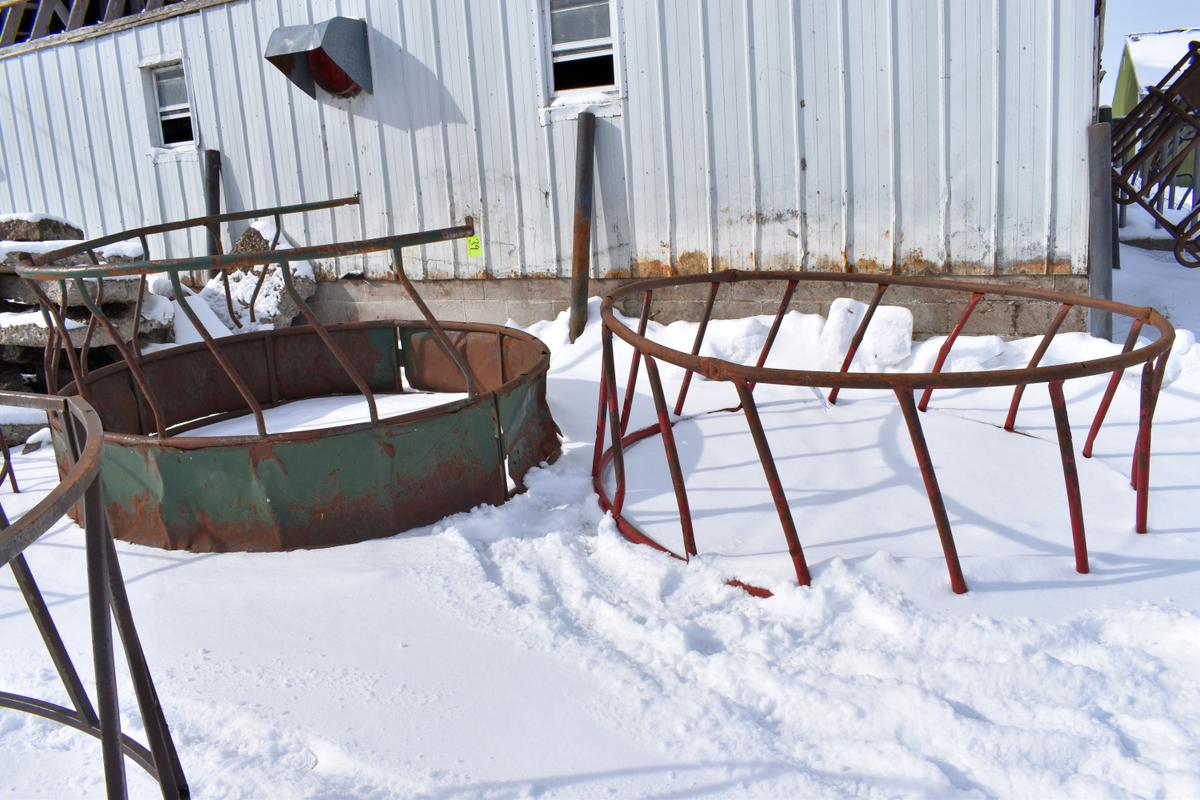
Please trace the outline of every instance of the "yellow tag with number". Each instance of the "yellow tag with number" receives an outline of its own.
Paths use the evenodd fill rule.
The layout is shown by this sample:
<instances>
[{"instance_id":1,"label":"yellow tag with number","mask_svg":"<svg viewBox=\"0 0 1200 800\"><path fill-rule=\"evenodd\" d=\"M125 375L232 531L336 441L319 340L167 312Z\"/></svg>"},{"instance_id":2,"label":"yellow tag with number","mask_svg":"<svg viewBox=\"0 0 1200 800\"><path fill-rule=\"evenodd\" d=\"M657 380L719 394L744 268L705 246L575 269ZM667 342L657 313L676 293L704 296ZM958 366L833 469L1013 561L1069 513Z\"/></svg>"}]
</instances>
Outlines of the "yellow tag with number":
<instances>
[{"instance_id":1,"label":"yellow tag with number","mask_svg":"<svg viewBox=\"0 0 1200 800\"><path fill-rule=\"evenodd\" d=\"M467 253L469 258L477 258L482 256L483 252L481 237L477 235L466 237Z\"/></svg>"}]
</instances>

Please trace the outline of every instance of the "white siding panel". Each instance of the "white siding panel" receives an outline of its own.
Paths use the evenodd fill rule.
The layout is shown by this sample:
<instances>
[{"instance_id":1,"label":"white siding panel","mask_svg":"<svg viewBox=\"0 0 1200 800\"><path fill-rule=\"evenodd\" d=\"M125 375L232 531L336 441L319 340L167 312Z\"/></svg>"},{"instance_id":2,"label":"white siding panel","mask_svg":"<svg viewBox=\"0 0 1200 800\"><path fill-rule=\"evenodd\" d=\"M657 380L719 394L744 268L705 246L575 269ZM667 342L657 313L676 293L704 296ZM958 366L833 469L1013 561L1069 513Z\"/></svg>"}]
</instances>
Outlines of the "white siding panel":
<instances>
[{"instance_id":1,"label":"white siding panel","mask_svg":"<svg viewBox=\"0 0 1200 800\"><path fill-rule=\"evenodd\" d=\"M617 0L623 97L598 117L593 267L595 275L652 275L727 267L1027 273L1086 271L1086 141L1093 88L1093 4L1088 0ZM432 244L406 256L406 269L419 278L544 276L569 274L577 126L573 118L544 119L539 0L243 0L122 32L0 59L0 210L44 210L73 218L93 234L204 213L202 150L220 149L225 210L326 199L361 192L362 205L309 214L285 225L292 238L313 243L386 235L477 220L485 257L467 260L462 243ZM292 85L260 55L275 27L317 22L338 14L368 22L375 91L352 99L310 98ZM152 150L153 115L142 58L181 53L191 85L198 148L164 157ZM380 276L389 268L390 257L382 254L326 266ZM204 249L199 231L154 245L157 256Z\"/></svg>"}]
</instances>

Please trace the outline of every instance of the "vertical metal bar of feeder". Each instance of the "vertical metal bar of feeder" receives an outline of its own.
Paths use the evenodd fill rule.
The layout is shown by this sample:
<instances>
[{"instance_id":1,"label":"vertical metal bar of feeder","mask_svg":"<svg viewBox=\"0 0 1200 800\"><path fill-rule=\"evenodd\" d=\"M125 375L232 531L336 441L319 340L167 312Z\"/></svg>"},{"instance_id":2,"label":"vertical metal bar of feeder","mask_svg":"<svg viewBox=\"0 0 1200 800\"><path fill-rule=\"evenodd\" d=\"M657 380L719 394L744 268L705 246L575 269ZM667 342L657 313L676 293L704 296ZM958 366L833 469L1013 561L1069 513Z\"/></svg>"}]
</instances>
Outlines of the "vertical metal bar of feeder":
<instances>
[{"instance_id":1,"label":"vertical metal bar of feeder","mask_svg":"<svg viewBox=\"0 0 1200 800\"><path fill-rule=\"evenodd\" d=\"M129 672L145 730L147 743L152 756L158 781L164 798L188 798L189 791L180 761L145 656L134 622L113 538L103 519L107 547L110 590L110 603L125 654Z\"/></svg>"},{"instance_id":2,"label":"vertical metal bar of feeder","mask_svg":"<svg viewBox=\"0 0 1200 800\"><path fill-rule=\"evenodd\" d=\"M914 398L913 389L896 385L893 389L905 420L928 497L949 574L952 591L957 594L964 594L968 589L962 570L951 527L932 460L923 431Z\"/></svg>"},{"instance_id":3,"label":"vertical metal bar of feeder","mask_svg":"<svg viewBox=\"0 0 1200 800\"><path fill-rule=\"evenodd\" d=\"M269 271L270 263L263 263L262 271L258 277L250 299L249 308L249 316L251 322L256 322L256 302ZM274 214L274 223L275 229L269 247L269 251L275 251L281 234L282 226L280 214Z\"/></svg>"},{"instance_id":4,"label":"vertical metal bar of feeder","mask_svg":"<svg viewBox=\"0 0 1200 800\"><path fill-rule=\"evenodd\" d=\"M575 190L575 206L572 244L571 303L569 319L569 338L572 343L581 335L586 325L588 289L590 273L590 255L593 206L595 115L587 110L578 114L577 127L577 152Z\"/></svg>"},{"instance_id":5,"label":"vertical metal bar of feeder","mask_svg":"<svg viewBox=\"0 0 1200 800\"><path fill-rule=\"evenodd\" d=\"M787 498L783 490L781 481L752 393L744 380L737 378L734 382L759 458L786 540L798 583L805 586L811 585L811 578Z\"/></svg>"},{"instance_id":6,"label":"vertical metal bar of feeder","mask_svg":"<svg viewBox=\"0 0 1200 800\"><path fill-rule=\"evenodd\" d=\"M1057 432L1063 469L1071 525L1076 571L1081 574L1087 574L1089 570L1084 520L1077 467L1074 454L1070 425L1063 390L1063 381L1050 381L1048 386Z\"/></svg>"},{"instance_id":7,"label":"vertical metal bar of feeder","mask_svg":"<svg viewBox=\"0 0 1200 800\"><path fill-rule=\"evenodd\" d=\"M615 519L620 517L626 491L626 480L623 455L623 439L621 431L615 377L615 368L613 352L613 333L605 327L602 333L602 354L605 378L606 398L610 430L613 440L613 459L616 488L612 503L612 513Z\"/></svg>"},{"instance_id":8,"label":"vertical metal bar of feeder","mask_svg":"<svg viewBox=\"0 0 1200 800\"><path fill-rule=\"evenodd\" d=\"M639 364L642 353L635 347L631 362L621 415L621 430L622 436L627 431L638 373ZM652 290L647 290L644 294L637 332L639 336L644 336L647 328L649 315L652 299Z\"/></svg>"},{"instance_id":9,"label":"vertical metal bar of feeder","mask_svg":"<svg viewBox=\"0 0 1200 800\"><path fill-rule=\"evenodd\" d=\"M597 412L596 433L591 475L595 478L599 476L602 462L606 435L605 428L605 420L607 393L607 380L602 361L599 383L599 395Z\"/></svg>"},{"instance_id":10,"label":"vertical metal bar of feeder","mask_svg":"<svg viewBox=\"0 0 1200 800\"><path fill-rule=\"evenodd\" d=\"M111 798L126 798L126 780L123 755L110 607L111 600L108 564L109 552L103 537L101 483L94 479L84 495L84 519L89 609L101 744L107 794ZM65 414L63 419L70 424Z\"/></svg>"},{"instance_id":11,"label":"vertical metal bar of feeder","mask_svg":"<svg viewBox=\"0 0 1200 800\"><path fill-rule=\"evenodd\" d=\"M940 348L932 370L934 374L940 373L947 359L953 345L963 329L969 318L982 298L983 293L973 292L964 312ZM923 389L918 405L918 409L923 412L927 410L928 405L934 386L928 386Z\"/></svg>"},{"instance_id":12,"label":"vertical metal bar of feeder","mask_svg":"<svg viewBox=\"0 0 1200 800\"><path fill-rule=\"evenodd\" d=\"M1169 351L1159 356L1156 361L1147 363L1143 370L1142 391L1142 399L1139 417L1139 432L1135 452L1133 476L1137 493L1136 532L1145 534L1148 529L1148 506L1152 424L1169 354Z\"/></svg>"},{"instance_id":13,"label":"vertical metal bar of feeder","mask_svg":"<svg viewBox=\"0 0 1200 800\"><path fill-rule=\"evenodd\" d=\"M161 436L165 434L165 416L141 368L140 359L135 359L124 342L116 325L111 322L97 303L91 296L86 286L85 279L73 278L75 286L93 316L108 333L114 345L130 370L131 376L143 395L151 409L157 433ZM187 306L186 301L183 306Z\"/></svg>"},{"instance_id":14,"label":"vertical metal bar of feeder","mask_svg":"<svg viewBox=\"0 0 1200 800\"><path fill-rule=\"evenodd\" d=\"M86 399L82 375L75 351L66 326L66 317L53 303L36 281L25 279L25 283L34 295L42 309L44 318L50 329L57 331L56 338L61 345L61 352L66 354L69 368L80 395ZM50 393L58 393L58 374L59 361L56 355L51 363L45 364L47 388Z\"/></svg>"},{"instance_id":15,"label":"vertical metal bar of feeder","mask_svg":"<svg viewBox=\"0 0 1200 800\"><path fill-rule=\"evenodd\" d=\"M839 372L844 373L848 372L851 364L865 336L866 331L881 300L888 287L888 284L877 284L873 297L860 323L853 336ZM832 404L836 403L841 386L833 386L828 396L828 402Z\"/></svg>"},{"instance_id":16,"label":"vertical metal bar of feeder","mask_svg":"<svg viewBox=\"0 0 1200 800\"><path fill-rule=\"evenodd\" d=\"M1063 303L1060 307L1027 365L1026 369L1033 369L1038 365L1073 305L1069 303ZM1026 384L1020 383L1015 387L1007 417L1003 428L1010 432L1014 430L1017 413Z\"/></svg>"},{"instance_id":17,"label":"vertical metal bar of feeder","mask_svg":"<svg viewBox=\"0 0 1200 800\"><path fill-rule=\"evenodd\" d=\"M299 311L359 391L367 400L371 423L378 423L378 410L374 394L367 382L353 364L346 353L336 342L332 335L319 320L295 288L291 277L290 262L280 261L279 265L285 289L297 305Z\"/></svg>"},{"instance_id":18,"label":"vertical metal bar of feeder","mask_svg":"<svg viewBox=\"0 0 1200 800\"><path fill-rule=\"evenodd\" d=\"M2 429L0 427L0 456L3 460L3 467L0 471L0 484L7 476L13 493L19 493L19 489L14 466L12 462L10 450ZM3 510L0 506L0 514L3 514ZM4 527L7 527L7 522L4 522Z\"/></svg>"},{"instance_id":19,"label":"vertical metal bar of feeder","mask_svg":"<svg viewBox=\"0 0 1200 800\"><path fill-rule=\"evenodd\" d=\"M789 306L798 282L794 280L788 280L786 287L773 321L755 364L756 369L763 368L772 348L781 326L782 320ZM752 392L756 382L749 382L748 385Z\"/></svg>"},{"instance_id":20,"label":"vertical metal bar of feeder","mask_svg":"<svg viewBox=\"0 0 1200 800\"><path fill-rule=\"evenodd\" d=\"M402 248L397 247L393 249L393 270L402 285L422 314L429 326L434 339L463 374L468 393L472 398L481 392L477 379L469 365L454 346L440 323L433 314L409 279L404 269L402 257ZM468 218L467 224L473 227L473 220Z\"/></svg>"},{"instance_id":21,"label":"vertical metal bar of feeder","mask_svg":"<svg viewBox=\"0 0 1200 800\"><path fill-rule=\"evenodd\" d=\"M647 375L651 388L656 410L660 432L679 513L685 552L688 557L695 556L697 552L690 506L668 408L656 362L648 354L645 358Z\"/></svg>"},{"instance_id":22,"label":"vertical metal bar of feeder","mask_svg":"<svg viewBox=\"0 0 1200 800\"><path fill-rule=\"evenodd\" d=\"M712 281L701 321L698 328L691 352L693 358L698 355L702 345L708 324L712 314L720 283L716 281ZM687 369L684 374L683 380L675 403L674 412L677 416L681 415L685 400L689 389L693 374L692 369Z\"/></svg>"},{"instance_id":23,"label":"vertical metal bar of feeder","mask_svg":"<svg viewBox=\"0 0 1200 800\"><path fill-rule=\"evenodd\" d=\"M254 415L258 434L263 436L267 433L262 408L257 399L196 314L184 292L177 271L167 270L176 297L180 299L178 305L201 337L209 351Z\"/></svg>"},{"instance_id":24,"label":"vertical metal bar of feeder","mask_svg":"<svg viewBox=\"0 0 1200 800\"><path fill-rule=\"evenodd\" d=\"M1113 372L1100 402L1086 438L1082 453L1085 458L1091 458L1095 440L1104 421L1124 372L1124 367ZM1136 344L1143 322L1135 319L1131 325L1126 341L1122 350L1122 355L1130 352Z\"/></svg>"},{"instance_id":25,"label":"vertical metal bar of feeder","mask_svg":"<svg viewBox=\"0 0 1200 800\"><path fill-rule=\"evenodd\" d=\"M10 564L18 587L23 596L62 683L76 712L89 725L96 726L99 720L50 613L23 555L18 555ZM0 509L0 530L8 526Z\"/></svg>"}]
</instances>

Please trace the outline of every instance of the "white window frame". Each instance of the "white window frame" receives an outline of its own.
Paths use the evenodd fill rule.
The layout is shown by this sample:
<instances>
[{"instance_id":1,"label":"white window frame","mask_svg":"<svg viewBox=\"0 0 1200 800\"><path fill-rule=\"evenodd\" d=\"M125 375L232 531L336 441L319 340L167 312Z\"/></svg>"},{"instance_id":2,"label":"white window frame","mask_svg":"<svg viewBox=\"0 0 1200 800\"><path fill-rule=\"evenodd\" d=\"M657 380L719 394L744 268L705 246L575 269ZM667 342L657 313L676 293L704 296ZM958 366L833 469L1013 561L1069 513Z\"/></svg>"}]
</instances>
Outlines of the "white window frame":
<instances>
[{"instance_id":1,"label":"white window frame","mask_svg":"<svg viewBox=\"0 0 1200 800\"><path fill-rule=\"evenodd\" d=\"M625 94L625 75L623 53L623 0L608 0L610 17L610 37L554 46L552 40L550 6L549 0L530 0L535 35L538 42L539 98L539 121L542 126L557 120L573 120L586 108L601 117L621 116ZM614 85L604 87L593 87L555 91L554 86L553 68L556 61L587 57L610 52L613 60ZM556 57L556 51L569 55Z\"/></svg>"},{"instance_id":2,"label":"white window frame","mask_svg":"<svg viewBox=\"0 0 1200 800\"><path fill-rule=\"evenodd\" d=\"M195 102L185 61L181 53L172 53L152 56L144 59L138 64L143 73L143 82L145 90L145 101L150 139L150 154L155 161L190 160L195 158L200 146L200 133L197 122ZM182 72L187 98L186 106L178 105L165 108L159 105L157 74L170 68L179 68ZM163 137L162 120L184 116L184 110L191 121L192 139L186 142L166 143Z\"/></svg>"}]
</instances>

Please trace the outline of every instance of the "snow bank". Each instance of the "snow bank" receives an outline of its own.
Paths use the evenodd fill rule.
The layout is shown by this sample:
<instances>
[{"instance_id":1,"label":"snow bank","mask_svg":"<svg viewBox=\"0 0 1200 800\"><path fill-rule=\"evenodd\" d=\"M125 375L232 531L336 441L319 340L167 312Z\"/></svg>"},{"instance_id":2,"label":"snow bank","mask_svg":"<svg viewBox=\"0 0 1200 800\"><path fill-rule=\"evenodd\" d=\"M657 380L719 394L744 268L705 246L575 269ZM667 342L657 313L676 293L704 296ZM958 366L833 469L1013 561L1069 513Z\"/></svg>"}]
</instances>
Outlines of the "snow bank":
<instances>
[{"instance_id":1,"label":"snow bank","mask_svg":"<svg viewBox=\"0 0 1200 800\"><path fill-rule=\"evenodd\" d=\"M184 298L208 334L215 338L229 336L233 333L212 310L208 302L202 297L192 295ZM182 345L203 341L202 337L180 304L179 300L171 301L174 317L174 345Z\"/></svg>"}]
</instances>

